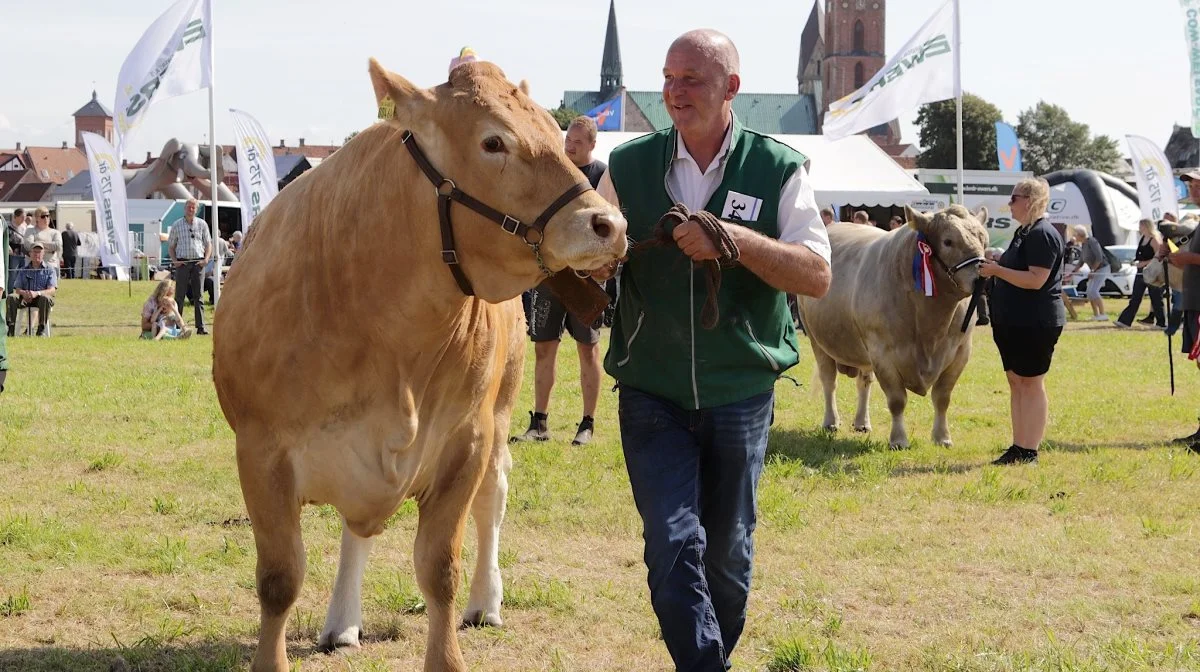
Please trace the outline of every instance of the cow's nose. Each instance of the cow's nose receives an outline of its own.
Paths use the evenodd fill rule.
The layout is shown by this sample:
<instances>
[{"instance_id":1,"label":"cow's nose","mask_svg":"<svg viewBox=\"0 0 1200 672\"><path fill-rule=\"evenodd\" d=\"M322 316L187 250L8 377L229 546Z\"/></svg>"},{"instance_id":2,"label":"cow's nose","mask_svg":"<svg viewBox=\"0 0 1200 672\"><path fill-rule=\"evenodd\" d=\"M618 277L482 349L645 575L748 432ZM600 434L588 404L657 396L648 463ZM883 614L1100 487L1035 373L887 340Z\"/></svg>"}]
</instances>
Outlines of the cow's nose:
<instances>
[{"instance_id":1,"label":"cow's nose","mask_svg":"<svg viewBox=\"0 0 1200 672\"><path fill-rule=\"evenodd\" d=\"M618 219L609 214L598 213L593 215L591 222L591 226L596 235L604 240L608 240L618 235L619 221Z\"/></svg>"}]
</instances>

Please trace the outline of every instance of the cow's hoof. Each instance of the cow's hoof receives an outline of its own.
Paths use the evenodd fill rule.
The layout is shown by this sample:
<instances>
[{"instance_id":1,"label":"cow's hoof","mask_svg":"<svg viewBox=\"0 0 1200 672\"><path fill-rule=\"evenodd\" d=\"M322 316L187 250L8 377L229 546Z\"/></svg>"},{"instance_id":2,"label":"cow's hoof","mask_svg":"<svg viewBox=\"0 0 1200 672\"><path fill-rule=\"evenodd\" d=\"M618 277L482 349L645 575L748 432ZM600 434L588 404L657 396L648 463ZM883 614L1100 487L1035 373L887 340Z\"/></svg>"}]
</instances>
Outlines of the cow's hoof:
<instances>
[{"instance_id":1,"label":"cow's hoof","mask_svg":"<svg viewBox=\"0 0 1200 672\"><path fill-rule=\"evenodd\" d=\"M498 613L486 613L480 610L470 611L464 614L462 620L462 626L468 628L476 628L489 627L500 628L504 624Z\"/></svg>"},{"instance_id":2,"label":"cow's hoof","mask_svg":"<svg viewBox=\"0 0 1200 672\"><path fill-rule=\"evenodd\" d=\"M889 443L889 450L906 450L910 447L907 441L903 442L893 442Z\"/></svg>"},{"instance_id":3,"label":"cow's hoof","mask_svg":"<svg viewBox=\"0 0 1200 672\"><path fill-rule=\"evenodd\" d=\"M327 632L329 633L322 633L317 646L318 651L325 653L331 653L337 650L346 648L353 649L361 648L361 632L360 628L356 626L352 626L339 633Z\"/></svg>"},{"instance_id":4,"label":"cow's hoof","mask_svg":"<svg viewBox=\"0 0 1200 672\"><path fill-rule=\"evenodd\" d=\"M953 446L953 440L950 438L945 438L941 439L934 439L934 444L940 447L948 448Z\"/></svg>"},{"instance_id":5,"label":"cow's hoof","mask_svg":"<svg viewBox=\"0 0 1200 672\"><path fill-rule=\"evenodd\" d=\"M858 433L870 433L872 430L872 426L868 424L869 425L855 425L853 428L854 431Z\"/></svg>"},{"instance_id":6,"label":"cow's hoof","mask_svg":"<svg viewBox=\"0 0 1200 672\"><path fill-rule=\"evenodd\" d=\"M822 431L829 433L837 433L840 427L836 424L827 424L822 426Z\"/></svg>"}]
</instances>

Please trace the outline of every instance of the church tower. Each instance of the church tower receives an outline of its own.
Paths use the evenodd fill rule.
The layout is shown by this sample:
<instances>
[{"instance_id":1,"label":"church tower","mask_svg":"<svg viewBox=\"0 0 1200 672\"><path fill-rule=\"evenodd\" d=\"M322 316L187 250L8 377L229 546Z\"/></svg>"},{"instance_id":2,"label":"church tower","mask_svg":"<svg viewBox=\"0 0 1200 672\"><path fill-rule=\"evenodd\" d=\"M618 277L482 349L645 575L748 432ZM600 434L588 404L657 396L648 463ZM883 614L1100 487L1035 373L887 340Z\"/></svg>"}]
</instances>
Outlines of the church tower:
<instances>
[{"instance_id":1,"label":"church tower","mask_svg":"<svg viewBox=\"0 0 1200 672\"><path fill-rule=\"evenodd\" d=\"M615 13L615 0L610 0L610 8L602 58L600 87L599 92L602 100L607 100L620 90L623 85L623 75Z\"/></svg>"},{"instance_id":2,"label":"church tower","mask_svg":"<svg viewBox=\"0 0 1200 672\"><path fill-rule=\"evenodd\" d=\"M821 65L823 86L822 115L831 103L852 93L872 78L886 64L885 43L885 0L816 0L825 3L824 59ZM868 131L871 136L885 136L890 143L894 131L889 124Z\"/></svg>"},{"instance_id":3,"label":"church tower","mask_svg":"<svg viewBox=\"0 0 1200 672\"><path fill-rule=\"evenodd\" d=\"M84 146L82 132L92 132L105 138L109 143L113 143L113 115L98 99L97 92L93 90L91 100L73 114L75 122L75 146L82 150Z\"/></svg>"}]
</instances>

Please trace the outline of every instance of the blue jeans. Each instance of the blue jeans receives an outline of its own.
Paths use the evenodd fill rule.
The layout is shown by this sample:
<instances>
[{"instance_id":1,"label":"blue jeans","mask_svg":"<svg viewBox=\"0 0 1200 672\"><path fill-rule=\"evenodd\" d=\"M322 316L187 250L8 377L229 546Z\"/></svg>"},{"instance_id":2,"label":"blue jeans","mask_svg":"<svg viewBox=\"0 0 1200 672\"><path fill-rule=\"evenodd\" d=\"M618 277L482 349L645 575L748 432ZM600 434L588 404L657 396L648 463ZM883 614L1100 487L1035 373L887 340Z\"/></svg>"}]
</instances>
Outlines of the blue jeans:
<instances>
[{"instance_id":1,"label":"blue jeans","mask_svg":"<svg viewBox=\"0 0 1200 672\"><path fill-rule=\"evenodd\" d=\"M662 398L624 386L620 387L619 414L623 449L635 503L643 522L644 553L652 604L669 651L679 672L715 672L729 669L729 657L743 630L751 578L757 485L763 466L769 428L773 419L773 390L726 406L687 412Z\"/></svg>"}]
</instances>

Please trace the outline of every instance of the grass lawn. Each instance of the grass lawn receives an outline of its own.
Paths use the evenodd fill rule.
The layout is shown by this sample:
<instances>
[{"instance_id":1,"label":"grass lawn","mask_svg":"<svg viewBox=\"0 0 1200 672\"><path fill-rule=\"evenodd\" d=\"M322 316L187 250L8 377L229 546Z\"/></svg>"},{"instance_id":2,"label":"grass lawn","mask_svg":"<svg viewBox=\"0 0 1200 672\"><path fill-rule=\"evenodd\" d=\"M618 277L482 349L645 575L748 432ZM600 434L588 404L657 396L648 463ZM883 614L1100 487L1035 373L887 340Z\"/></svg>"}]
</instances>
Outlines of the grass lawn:
<instances>
[{"instance_id":1,"label":"grass lawn","mask_svg":"<svg viewBox=\"0 0 1200 672\"><path fill-rule=\"evenodd\" d=\"M1169 397L1164 337L1157 331L1073 322L1062 338L1049 380L1052 419L1041 465L997 469L986 464L1009 444L1007 391L988 329L976 330L976 350L950 407L954 448L932 447L930 402L914 396L909 407L910 451L886 450L887 412L878 389L873 396L874 435L826 435L815 431L823 414L810 351L779 385L768 465L761 484L756 569L748 626L734 657L736 670L1200 670L1199 457L1163 441L1194 430L1200 383L1195 367L1176 357L1179 394ZM220 414L211 382L211 339L153 343L137 340L139 308L153 284L88 281L63 281L52 339L9 338L10 385L0 404L0 670L246 670L257 630L253 543L237 481L231 432ZM560 349L560 377L549 418L554 442L517 446L500 558L505 582L504 629L461 632L463 652L473 670L670 670L648 601L639 531L616 434L615 394L602 394L595 443L583 449L568 445L579 414L578 369L570 342ZM308 507L303 519L309 573L288 633L296 670L420 670L426 626L410 563L416 516L410 501L375 546L364 587L365 648L332 656L313 652L336 570L340 521L331 509ZM531 402L533 348L513 428L522 432ZM844 424L852 414L853 381L842 377L839 393ZM467 539L464 567L473 567L473 531Z\"/></svg>"}]
</instances>

